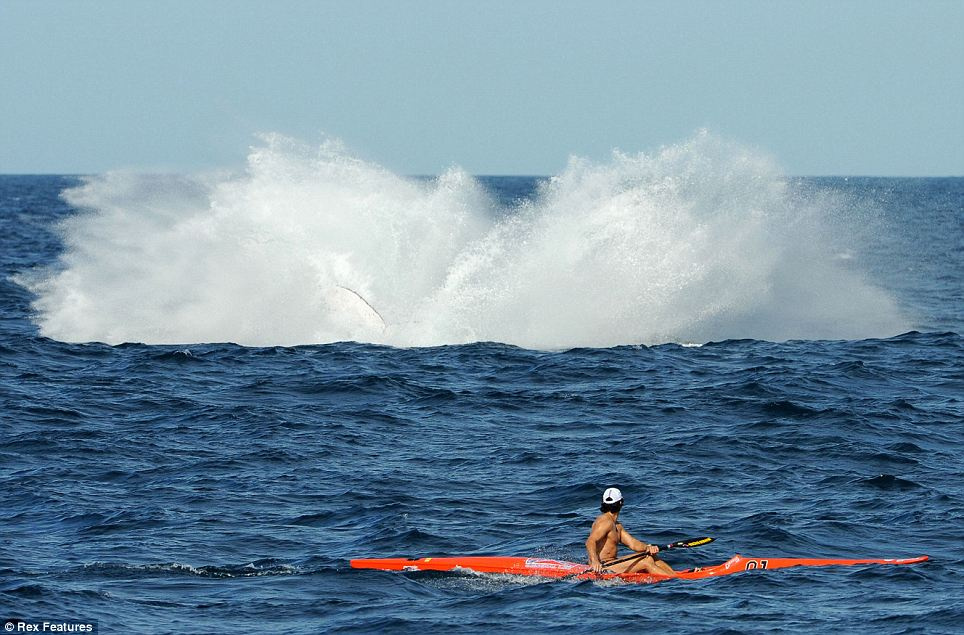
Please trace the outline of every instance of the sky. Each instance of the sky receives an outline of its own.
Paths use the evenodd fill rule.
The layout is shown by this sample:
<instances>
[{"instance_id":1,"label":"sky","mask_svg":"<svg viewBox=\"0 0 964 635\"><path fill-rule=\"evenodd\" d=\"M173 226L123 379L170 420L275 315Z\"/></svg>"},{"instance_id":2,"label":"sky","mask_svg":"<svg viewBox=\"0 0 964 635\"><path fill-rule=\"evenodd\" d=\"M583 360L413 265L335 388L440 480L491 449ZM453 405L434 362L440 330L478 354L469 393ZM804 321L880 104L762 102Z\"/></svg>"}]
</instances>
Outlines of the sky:
<instances>
[{"instance_id":1,"label":"sky","mask_svg":"<svg viewBox=\"0 0 964 635\"><path fill-rule=\"evenodd\" d=\"M767 152L791 175L964 176L964 1L643 1L571 2L560 0L391 1L199 0L0 0L0 173L98 173L111 170L188 172L241 166L258 133L278 132L314 145L329 137L340 139L356 155L403 174L436 174L457 165L474 174L558 174L572 155L604 161L614 149L636 154L683 141L702 129Z\"/></svg>"}]
</instances>

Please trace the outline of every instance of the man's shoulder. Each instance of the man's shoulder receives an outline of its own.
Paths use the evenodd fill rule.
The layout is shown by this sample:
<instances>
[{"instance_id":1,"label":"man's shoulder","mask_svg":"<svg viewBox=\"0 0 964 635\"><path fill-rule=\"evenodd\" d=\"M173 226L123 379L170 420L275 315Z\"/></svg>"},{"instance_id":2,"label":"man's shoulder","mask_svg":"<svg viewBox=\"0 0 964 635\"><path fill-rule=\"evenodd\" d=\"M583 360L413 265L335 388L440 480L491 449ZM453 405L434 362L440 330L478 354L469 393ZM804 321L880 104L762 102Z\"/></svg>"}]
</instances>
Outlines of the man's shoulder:
<instances>
[{"instance_id":1,"label":"man's shoulder","mask_svg":"<svg viewBox=\"0 0 964 635\"><path fill-rule=\"evenodd\" d=\"M611 516L607 513L603 513L598 515L594 521L594 525L602 523L604 524L608 524L612 525L614 522Z\"/></svg>"}]
</instances>

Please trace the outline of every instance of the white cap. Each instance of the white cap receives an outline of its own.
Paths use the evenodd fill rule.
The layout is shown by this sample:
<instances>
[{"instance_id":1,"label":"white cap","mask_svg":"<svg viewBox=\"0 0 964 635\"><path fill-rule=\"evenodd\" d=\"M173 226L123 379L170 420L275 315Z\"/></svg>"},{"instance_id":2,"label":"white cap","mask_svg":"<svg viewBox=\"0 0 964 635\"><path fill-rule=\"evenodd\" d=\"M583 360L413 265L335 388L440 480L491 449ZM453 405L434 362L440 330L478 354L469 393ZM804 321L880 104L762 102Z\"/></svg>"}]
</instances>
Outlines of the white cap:
<instances>
[{"instance_id":1,"label":"white cap","mask_svg":"<svg viewBox=\"0 0 964 635\"><path fill-rule=\"evenodd\" d=\"M603 503L610 504L618 502L623 499L621 492L618 488L612 487L614 488L608 488L604 493L602 499Z\"/></svg>"}]
</instances>

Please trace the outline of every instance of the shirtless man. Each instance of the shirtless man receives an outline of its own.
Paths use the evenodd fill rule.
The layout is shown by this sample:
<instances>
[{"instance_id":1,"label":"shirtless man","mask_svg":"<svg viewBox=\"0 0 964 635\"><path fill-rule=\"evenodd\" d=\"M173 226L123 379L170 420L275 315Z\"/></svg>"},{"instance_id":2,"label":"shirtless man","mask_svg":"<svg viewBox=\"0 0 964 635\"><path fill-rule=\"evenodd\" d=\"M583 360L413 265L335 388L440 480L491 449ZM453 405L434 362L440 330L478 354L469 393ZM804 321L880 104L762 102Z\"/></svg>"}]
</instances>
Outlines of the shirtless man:
<instances>
[{"instance_id":1,"label":"shirtless man","mask_svg":"<svg viewBox=\"0 0 964 635\"><path fill-rule=\"evenodd\" d=\"M641 572L666 575L675 575L674 570L655 555L660 551L657 546L644 543L631 536L617 520L624 501L620 489L610 488L604 492L600 509L602 513L596 518L586 543L590 566L594 572L602 572L604 568L614 573ZM606 567L605 562L615 559L620 542L636 552L648 552L647 556Z\"/></svg>"}]
</instances>

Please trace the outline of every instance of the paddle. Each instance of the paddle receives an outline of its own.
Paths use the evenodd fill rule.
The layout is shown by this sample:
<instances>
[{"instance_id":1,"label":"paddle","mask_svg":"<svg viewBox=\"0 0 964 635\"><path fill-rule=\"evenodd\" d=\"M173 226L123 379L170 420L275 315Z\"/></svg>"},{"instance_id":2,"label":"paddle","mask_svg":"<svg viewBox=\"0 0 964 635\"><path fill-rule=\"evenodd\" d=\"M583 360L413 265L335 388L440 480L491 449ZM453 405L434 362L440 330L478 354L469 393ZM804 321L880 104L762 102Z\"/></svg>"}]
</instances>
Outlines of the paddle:
<instances>
[{"instance_id":1,"label":"paddle","mask_svg":"<svg viewBox=\"0 0 964 635\"><path fill-rule=\"evenodd\" d=\"M690 539L676 542L660 547L660 551L682 548L689 548L701 546L711 542L715 539L711 537L702 537L700 538ZM647 556L649 552L638 552L603 563L604 568L617 564L626 562Z\"/></svg>"}]
</instances>

